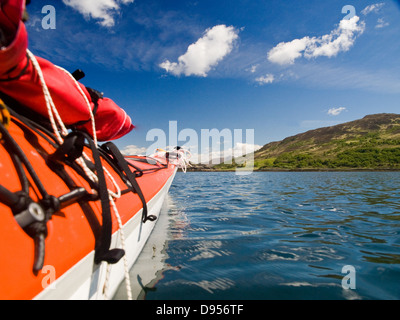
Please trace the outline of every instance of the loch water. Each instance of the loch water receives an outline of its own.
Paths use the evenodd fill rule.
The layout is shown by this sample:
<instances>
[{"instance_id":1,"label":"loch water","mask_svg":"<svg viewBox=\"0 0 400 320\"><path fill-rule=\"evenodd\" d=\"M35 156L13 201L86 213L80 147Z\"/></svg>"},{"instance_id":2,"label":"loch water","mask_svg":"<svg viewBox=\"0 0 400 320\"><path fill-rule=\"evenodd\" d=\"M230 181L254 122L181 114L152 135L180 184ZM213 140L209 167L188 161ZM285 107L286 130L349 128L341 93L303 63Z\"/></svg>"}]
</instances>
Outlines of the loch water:
<instances>
[{"instance_id":1,"label":"loch water","mask_svg":"<svg viewBox=\"0 0 400 320\"><path fill-rule=\"evenodd\" d=\"M260 172L247 175L237 175L232 172L220 173L210 172L177 173L160 219L142 254L130 272L136 299L161 300L341 300L349 299L378 300L400 300L400 172ZM125 287L122 283L114 299L125 299Z\"/></svg>"}]
</instances>

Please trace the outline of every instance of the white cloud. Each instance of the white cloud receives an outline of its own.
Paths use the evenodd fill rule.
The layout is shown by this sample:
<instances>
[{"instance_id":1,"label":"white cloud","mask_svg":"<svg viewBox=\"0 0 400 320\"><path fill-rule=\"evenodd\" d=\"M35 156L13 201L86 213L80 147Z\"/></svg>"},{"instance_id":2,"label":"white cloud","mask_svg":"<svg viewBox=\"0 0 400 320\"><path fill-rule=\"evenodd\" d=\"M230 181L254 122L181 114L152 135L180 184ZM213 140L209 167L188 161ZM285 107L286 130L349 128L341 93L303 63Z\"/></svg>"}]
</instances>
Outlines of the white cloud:
<instances>
[{"instance_id":1,"label":"white cloud","mask_svg":"<svg viewBox=\"0 0 400 320\"><path fill-rule=\"evenodd\" d=\"M296 59L302 56L302 53L312 41L309 37L305 37L301 39L296 39L290 42L282 42L268 52L268 60L275 63L282 65L289 64L293 64Z\"/></svg>"},{"instance_id":2,"label":"white cloud","mask_svg":"<svg viewBox=\"0 0 400 320\"><path fill-rule=\"evenodd\" d=\"M383 28L389 25L389 23L384 21L384 19L383 18L379 18L377 21L377 26L376 24L375 28Z\"/></svg>"},{"instance_id":3,"label":"white cloud","mask_svg":"<svg viewBox=\"0 0 400 320\"><path fill-rule=\"evenodd\" d=\"M133 145L129 145L125 147L124 147L121 151L122 154L127 155L145 155L147 150L145 147L140 147Z\"/></svg>"},{"instance_id":4,"label":"white cloud","mask_svg":"<svg viewBox=\"0 0 400 320\"><path fill-rule=\"evenodd\" d=\"M377 13L384 5L384 3L378 3L370 5L369 5L360 12L364 15L366 15L372 12Z\"/></svg>"},{"instance_id":5,"label":"white cloud","mask_svg":"<svg viewBox=\"0 0 400 320\"><path fill-rule=\"evenodd\" d=\"M340 23L338 28L332 31L329 35L325 35L321 37L312 43L306 50L304 55L308 58L312 57L325 56L329 57L336 56L340 52L345 52L349 50L353 45L356 39L356 35L362 34L365 29L365 23L363 22L358 23L359 17L355 16L352 18L347 20L343 19Z\"/></svg>"},{"instance_id":6,"label":"white cloud","mask_svg":"<svg viewBox=\"0 0 400 320\"><path fill-rule=\"evenodd\" d=\"M252 73L255 73L258 67L258 65L253 65L249 68L251 69L247 69Z\"/></svg>"},{"instance_id":7,"label":"white cloud","mask_svg":"<svg viewBox=\"0 0 400 320\"><path fill-rule=\"evenodd\" d=\"M121 4L126 4L133 3L135 0L63 0L64 4L73 8L86 17L95 19L99 19L101 25L107 27L111 27L115 25L114 15L118 12Z\"/></svg>"},{"instance_id":8,"label":"white cloud","mask_svg":"<svg viewBox=\"0 0 400 320\"><path fill-rule=\"evenodd\" d=\"M260 145L244 143L236 143L235 147L232 149L232 153L234 157L238 157L243 156L247 154L252 153L262 148L262 146Z\"/></svg>"},{"instance_id":9,"label":"white cloud","mask_svg":"<svg viewBox=\"0 0 400 320\"><path fill-rule=\"evenodd\" d=\"M275 78L274 75L270 74L266 74L265 76L261 76L255 79L257 83L258 82L261 85L268 84L274 82Z\"/></svg>"},{"instance_id":10,"label":"white cloud","mask_svg":"<svg viewBox=\"0 0 400 320\"><path fill-rule=\"evenodd\" d=\"M289 42L282 42L273 48L268 53L268 60L274 63L282 65L293 64L295 60L303 55L309 59L319 57L321 56L332 57L336 56L339 52L347 52L353 45L357 36L363 33L365 29L365 23L361 21L359 23L360 18L355 16L350 19L344 19L340 21L339 26L328 34L318 37L313 37L311 38L307 36L300 39L296 39Z\"/></svg>"},{"instance_id":11,"label":"white cloud","mask_svg":"<svg viewBox=\"0 0 400 320\"><path fill-rule=\"evenodd\" d=\"M247 143L236 143L233 148L232 145L228 148L223 147L219 150L210 149L204 150L200 153L194 152L192 150L192 156L190 161L193 163L203 163L207 164L211 163L216 164L225 163L223 162L229 163L233 158L237 158L249 154L251 154L263 147L259 145ZM197 146L193 148L197 151Z\"/></svg>"},{"instance_id":12,"label":"white cloud","mask_svg":"<svg viewBox=\"0 0 400 320\"><path fill-rule=\"evenodd\" d=\"M238 31L232 26L228 27L224 25L217 25L210 29L207 29L203 37L199 39L194 43L189 46L186 53L178 58L178 62L171 62L167 60L160 64L160 67L177 76L183 74L187 76L193 75L206 77L211 68L215 66L227 55L232 51L234 42L238 37Z\"/></svg>"},{"instance_id":13,"label":"white cloud","mask_svg":"<svg viewBox=\"0 0 400 320\"><path fill-rule=\"evenodd\" d=\"M341 113L347 109L344 107L339 107L337 108L330 108L327 113L332 116L337 116Z\"/></svg>"}]
</instances>

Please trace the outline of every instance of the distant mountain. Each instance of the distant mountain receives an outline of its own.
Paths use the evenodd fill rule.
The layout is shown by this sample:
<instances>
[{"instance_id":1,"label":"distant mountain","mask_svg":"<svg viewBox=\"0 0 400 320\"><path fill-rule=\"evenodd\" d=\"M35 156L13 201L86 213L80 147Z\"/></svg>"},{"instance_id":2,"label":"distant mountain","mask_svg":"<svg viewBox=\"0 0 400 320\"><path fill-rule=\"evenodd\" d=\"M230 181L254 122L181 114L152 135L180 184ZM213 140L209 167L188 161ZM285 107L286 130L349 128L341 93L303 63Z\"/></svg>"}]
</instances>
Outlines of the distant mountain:
<instances>
[{"instance_id":1,"label":"distant mountain","mask_svg":"<svg viewBox=\"0 0 400 320\"><path fill-rule=\"evenodd\" d=\"M333 126L316 129L289 137L281 141L268 143L254 154L254 164L255 170L349 170L353 169L384 170L400 169L400 114L393 114L383 113L381 114L368 115L361 119ZM214 166L214 169L220 170L235 169L234 165L221 165Z\"/></svg>"}]
</instances>

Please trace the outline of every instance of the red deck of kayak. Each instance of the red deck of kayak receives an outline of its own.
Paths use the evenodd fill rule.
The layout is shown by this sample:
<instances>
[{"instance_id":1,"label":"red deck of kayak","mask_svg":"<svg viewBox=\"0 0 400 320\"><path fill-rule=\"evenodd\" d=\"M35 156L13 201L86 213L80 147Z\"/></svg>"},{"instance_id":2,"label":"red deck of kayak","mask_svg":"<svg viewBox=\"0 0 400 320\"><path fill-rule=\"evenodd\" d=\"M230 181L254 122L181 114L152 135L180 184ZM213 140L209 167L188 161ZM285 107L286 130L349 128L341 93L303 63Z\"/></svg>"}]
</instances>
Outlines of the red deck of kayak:
<instances>
[{"instance_id":1,"label":"red deck of kayak","mask_svg":"<svg viewBox=\"0 0 400 320\"><path fill-rule=\"evenodd\" d=\"M95 242L94 229L101 228L101 208L100 201L86 203L88 208L84 209L78 204L74 204L55 214L48 223L48 235L45 242L46 248L44 265L52 266L56 272L56 278L60 277L83 258L94 250ZM44 289L42 282L47 273L40 272L36 276L32 270L34 259L34 242L22 229L15 220L10 208L0 202L0 250L1 254L0 275L0 299L31 299ZM31 142L27 140L22 129L12 122L8 130L29 159L49 194L58 197L71 191L60 177L47 167L45 160L46 155L54 153L54 147L41 137L35 134L40 148L34 147ZM176 166L169 164L167 169L151 171L136 179L147 202L161 189L174 172ZM0 183L12 192L21 191L21 184L16 170L8 152L2 143L0 146ZM124 224L142 209L142 204L137 194L128 192L115 201L123 224ZM71 168L65 165L65 170L77 185L91 191L87 182ZM103 161L104 166L111 174L122 190L127 189L126 185L107 162ZM137 161L133 161L135 157L131 157L129 161L141 169L154 168L154 165ZM117 232L118 228L117 221L113 213L113 233ZM36 200L38 192L31 186L31 197ZM115 189L110 179L106 177L108 186L111 190ZM88 148L85 152L90 156L91 152ZM165 162L165 158L159 161Z\"/></svg>"}]
</instances>

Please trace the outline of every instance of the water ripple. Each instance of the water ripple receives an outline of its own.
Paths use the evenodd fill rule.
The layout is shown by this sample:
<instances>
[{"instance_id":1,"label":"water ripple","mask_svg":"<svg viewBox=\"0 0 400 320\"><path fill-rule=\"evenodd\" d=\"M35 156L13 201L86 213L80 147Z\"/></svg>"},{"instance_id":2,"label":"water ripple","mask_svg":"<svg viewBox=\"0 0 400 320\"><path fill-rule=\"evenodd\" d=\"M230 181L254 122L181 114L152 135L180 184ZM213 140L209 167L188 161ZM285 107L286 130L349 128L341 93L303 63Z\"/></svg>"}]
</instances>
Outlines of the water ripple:
<instances>
[{"instance_id":1,"label":"water ripple","mask_svg":"<svg viewBox=\"0 0 400 320\"><path fill-rule=\"evenodd\" d=\"M170 193L175 205L170 210L170 226L166 264L179 268L166 268L162 279L157 284L157 290L148 293L147 299L197 299L271 299L400 299L400 221L400 172L292 173L257 173L247 176L237 176L233 173L198 173L178 174ZM346 265L353 265L357 272L357 290L344 290L340 282L344 276L341 269Z\"/></svg>"}]
</instances>

